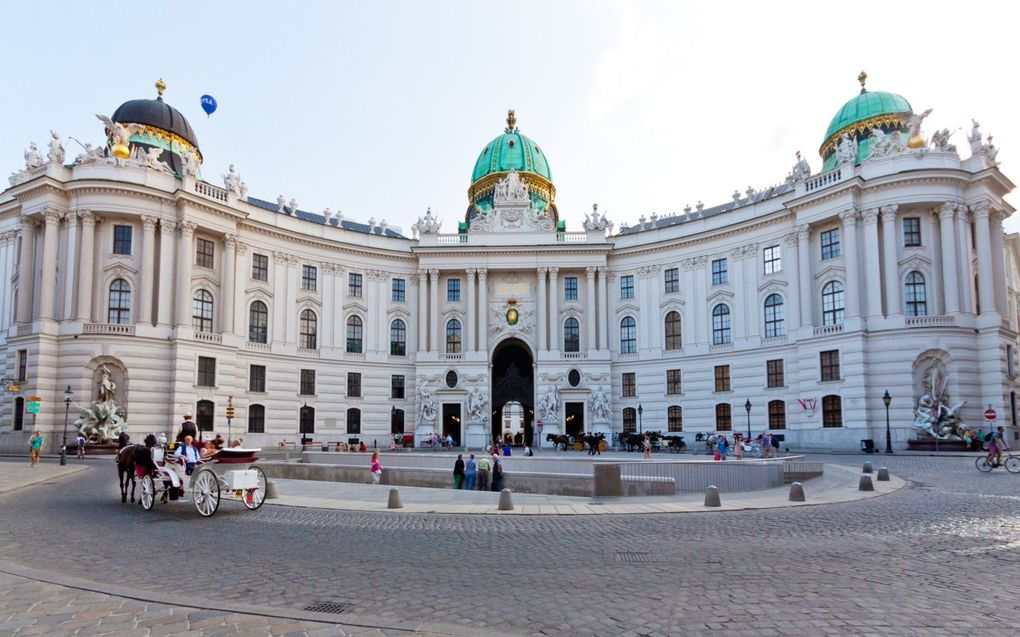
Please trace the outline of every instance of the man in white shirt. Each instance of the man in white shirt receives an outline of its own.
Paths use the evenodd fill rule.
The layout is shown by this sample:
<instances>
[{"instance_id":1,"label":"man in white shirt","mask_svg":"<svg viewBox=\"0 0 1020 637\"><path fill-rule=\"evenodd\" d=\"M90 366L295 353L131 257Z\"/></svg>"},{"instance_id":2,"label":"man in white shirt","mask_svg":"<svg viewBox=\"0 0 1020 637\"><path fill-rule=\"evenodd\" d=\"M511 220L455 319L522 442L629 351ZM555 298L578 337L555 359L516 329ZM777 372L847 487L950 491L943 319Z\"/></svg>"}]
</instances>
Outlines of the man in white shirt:
<instances>
[{"instance_id":1,"label":"man in white shirt","mask_svg":"<svg viewBox=\"0 0 1020 637\"><path fill-rule=\"evenodd\" d=\"M174 458L177 462L183 460L186 468L185 475L190 476L193 472L196 465L200 459L200 453L193 445L193 437L189 435L184 437L183 441L177 448L174 453Z\"/></svg>"}]
</instances>

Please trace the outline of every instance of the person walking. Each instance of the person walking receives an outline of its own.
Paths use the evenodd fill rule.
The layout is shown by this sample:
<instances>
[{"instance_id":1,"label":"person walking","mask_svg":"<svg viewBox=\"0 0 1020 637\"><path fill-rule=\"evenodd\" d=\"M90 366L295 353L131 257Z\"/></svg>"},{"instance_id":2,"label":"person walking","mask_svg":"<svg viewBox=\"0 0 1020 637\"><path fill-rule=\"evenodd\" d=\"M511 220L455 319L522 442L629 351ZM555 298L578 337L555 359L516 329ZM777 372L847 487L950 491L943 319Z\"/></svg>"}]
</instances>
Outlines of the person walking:
<instances>
[{"instance_id":1,"label":"person walking","mask_svg":"<svg viewBox=\"0 0 1020 637\"><path fill-rule=\"evenodd\" d=\"M497 492L501 491L503 488L503 476L504 478L502 463L497 457L492 468L492 483L491 490Z\"/></svg>"},{"instance_id":2,"label":"person walking","mask_svg":"<svg viewBox=\"0 0 1020 637\"><path fill-rule=\"evenodd\" d=\"M454 480L454 489L461 489L465 471L465 465L462 454L458 454L457 458L454 464L453 474Z\"/></svg>"},{"instance_id":3,"label":"person walking","mask_svg":"<svg viewBox=\"0 0 1020 637\"><path fill-rule=\"evenodd\" d=\"M490 479L492 463L488 456L483 455L478 461L477 466L478 467L477 486L478 490L485 491L489 490L490 486Z\"/></svg>"},{"instance_id":4,"label":"person walking","mask_svg":"<svg viewBox=\"0 0 1020 637\"><path fill-rule=\"evenodd\" d=\"M726 457L728 443L726 437L723 435L719 435L717 441L717 453L719 461L724 461Z\"/></svg>"},{"instance_id":5,"label":"person walking","mask_svg":"<svg viewBox=\"0 0 1020 637\"><path fill-rule=\"evenodd\" d=\"M650 436L646 434L643 439L642 445L643 447L643 455L644 459L650 459L652 446Z\"/></svg>"},{"instance_id":6,"label":"person walking","mask_svg":"<svg viewBox=\"0 0 1020 637\"><path fill-rule=\"evenodd\" d=\"M772 449L772 438L770 433L765 432L762 437L762 456L764 460L770 457Z\"/></svg>"},{"instance_id":7,"label":"person walking","mask_svg":"<svg viewBox=\"0 0 1020 637\"><path fill-rule=\"evenodd\" d=\"M376 485L380 484L381 476L383 470L379 458L379 451L373 451L371 458L371 466L370 470L372 479L372 484Z\"/></svg>"},{"instance_id":8,"label":"person walking","mask_svg":"<svg viewBox=\"0 0 1020 637\"><path fill-rule=\"evenodd\" d=\"M85 448L86 440L82 433L79 432L76 438L77 456L78 459L85 459Z\"/></svg>"},{"instance_id":9,"label":"person walking","mask_svg":"<svg viewBox=\"0 0 1020 637\"><path fill-rule=\"evenodd\" d=\"M45 437L38 428L34 433L29 442L30 448L30 458L31 466L35 467L40 463L41 452Z\"/></svg>"},{"instance_id":10,"label":"person walking","mask_svg":"<svg viewBox=\"0 0 1020 637\"><path fill-rule=\"evenodd\" d=\"M734 456L737 461L742 460L743 454L743 438L738 434L734 434Z\"/></svg>"},{"instance_id":11,"label":"person walking","mask_svg":"<svg viewBox=\"0 0 1020 637\"><path fill-rule=\"evenodd\" d=\"M477 465L474 454L470 454L469 458L465 466L464 480L465 480L464 486L465 490L474 490L477 476Z\"/></svg>"}]
</instances>

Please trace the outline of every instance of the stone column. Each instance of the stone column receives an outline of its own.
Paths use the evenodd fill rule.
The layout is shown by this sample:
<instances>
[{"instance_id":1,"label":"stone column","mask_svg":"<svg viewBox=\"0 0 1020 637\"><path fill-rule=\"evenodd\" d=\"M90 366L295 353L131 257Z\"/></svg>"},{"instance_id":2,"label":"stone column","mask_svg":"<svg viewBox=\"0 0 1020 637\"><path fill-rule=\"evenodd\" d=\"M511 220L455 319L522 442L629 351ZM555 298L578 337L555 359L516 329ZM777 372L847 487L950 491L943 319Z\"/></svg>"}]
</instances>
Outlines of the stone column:
<instances>
[{"instance_id":1,"label":"stone column","mask_svg":"<svg viewBox=\"0 0 1020 637\"><path fill-rule=\"evenodd\" d=\"M472 352L477 349L475 337L476 323L476 317L475 279L476 269L472 268L466 268L466 280L465 299L466 303L465 316L465 335L466 341L463 349L466 352Z\"/></svg>"},{"instance_id":2,"label":"stone column","mask_svg":"<svg viewBox=\"0 0 1020 637\"><path fill-rule=\"evenodd\" d=\"M976 245L978 246L978 290L980 310L980 314L990 314L995 312L995 294L994 289L991 241L989 222L991 211L989 204L983 203L975 206L973 211L974 219Z\"/></svg>"},{"instance_id":3,"label":"stone column","mask_svg":"<svg viewBox=\"0 0 1020 637\"><path fill-rule=\"evenodd\" d=\"M168 221L160 220L160 252L157 315L157 324L164 326L170 326L172 322L174 268L174 224ZM86 242L86 235L83 230L82 251L84 256ZM80 305L81 301L79 299L79 316L81 316ZM83 216L83 229L86 223Z\"/></svg>"},{"instance_id":4,"label":"stone column","mask_svg":"<svg viewBox=\"0 0 1020 637\"><path fill-rule=\"evenodd\" d=\"M598 266L598 272L599 290L598 295L599 303L598 316L598 350L607 350L609 346L608 335L608 331L610 323L608 315L608 268L604 266Z\"/></svg>"},{"instance_id":5,"label":"stone column","mask_svg":"<svg viewBox=\"0 0 1020 637\"><path fill-rule=\"evenodd\" d=\"M815 303L812 287L812 264L810 248L810 227L807 223L797 226L798 260L799 286L801 327L813 327L813 310Z\"/></svg>"},{"instance_id":6,"label":"stone column","mask_svg":"<svg viewBox=\"0 0 1020 637\"><path fill-rule=\"evenodd\" d=\"M859 216L857 210L853 208L840 213L840 218L843 222L845 255L846 277L844 288L846 303L846 317L857 317L861 315L860 307L861 289L860 281L859 256L857 244L857 221Z\"/></svg>"},{"instance_id":7,"label":"stone column","mask_svg":"<svg viewBox=\"0 0 1020 637\"><path fill-rule=\"evenodd\" d=\"M487 357L488 349L488 314L489 304L488 299L487 270L483 268L477 269L478 281L478 295L479 299L478 310L478 349L486 353Z\"/></svg>"},{"instance_id":8,"label":"stone column","mask_svg":"<svg viewBox=\"0 0 1020 637\"><path fill-rule=\"evenodd\" d=\"M991 242L993 286L996 309L1000 315L1005 317L1007 312L1007 298L1005 269L1006 259L1004 250L1002 223L1006 213L999 209L993 209L989 217L989 229Z\"/></svg>"},{"instance_id":9,"label":"stone column","mask_svg":"<svg viewBox=\"0 0 1020 637\"><path fill-rule=\"evenodd\" d=\"M881 207L881 217L883 228L883 268L885 283L886 317L902 316L901 292L899 282L899 269L898 260L899 238L896 230L897 204Z\"/></svg>"},{"instance_id":10,"label":"stone column","mask_svg":"<svg viewBox=\"0 0 1020 637\"><path fill-rule=\"evenodd\" d=\"M428 319L428 288L427 271L423 269L418 270L418 308L417 319L418 351L423 352L428 351L428 339L427 335Z\"/></svg>"},{"instance_id":11,"label":"stone column","mask_svg":"<svg viewBox=\"0 0 1020 637\"><path fill-rule=\"evenodd\" d=\"M8 306L10 294L9 286L9 282L13 274L11 267L11 262L9 256L12 250L11 245L10 233L5 232L0 235L0 273L3 273L0 277L0 330L6 331L8 324Z\"/></svg>"},{"instance_id":12,"label":"stone column","mask_svg":"<svg viewBox=\"0 0 1020 637\"><path fill-rule=\"evenodd\" d=\"M795 279L801 266L797 246L797 233L791 233L783 238L782 246L783 269L786 273L789 284L786 301L785 314L787 325L787 334L793 333L801 326L801 313L799 309L801 305L800 287Z\"/></svg>"},{"instance_id":13,"label":"stone column","mask_svg":"<svg viewBox=\"0 0 1020 637\"><path fill-rule=\"evenodd\" d=\"M749 303L757 305L754 298L744 298L744 267L743 262L744 248L736 248L729 253L729 271L734 297L727 301L731 314L732 340L747 338L749 332L745 320L746 310L745 306Z\"/></svg>"},{"instance_id":14,"label":"stone column","mask_svg":"<svg viewBox=\"0 0 1020 637\"><path fill-rule=\"evenodd\" d=\"M879 209L871 208L862 213L864 232L865 268L865 282L866 314L868 318L880 318L882 314L881 291L881 280L880 271L878 267L880 250L879 246L878 225Z\"/></svg>"},{"instance_id":15,"label":"stone column","mask_svg":"<svg viewBox=\"0 0 1020 637\"><path fill-rule=\"evenodd\" d=\"M700 343L711 343L711 314L712 308L708 306L707 290L710 274L708 268L708 256L700 256L693 259L693 265L695 269L694 298L693 303L696 339Z\"/></svg>"},{"instance_id":16,"label":"stone column","mask_svg":"<svg viewBox=\"0 0 1020 637\"><path fill-rule=\"evenodd\" d=\"M759 337L761 333L761 327L763 323L763 306L758 301L759 276L763 268L757 244L751 244L744 247L744 287L743 291L736 289L737 294L743 296L746 335L752 338Z\"/></svg>"},{"instance_id":17,"label":"stone column","mask_svg":"<svg viewBox=\"0 0 1020 637\"><path fill-rule=\"evenodd\" d=\"M551 351L560 351L559 297L558 273L559 267L549 267L550 279L549 291L550 301L549 330L549 347Z\"/></svg>"},{"instance_id":18,"label":"stone column","mask_svg":"<svg viewBox=\"0 0 1020 637\"><path fill-rule=\"evenodd\" d=\"M21 242L20 259L18 271L18 303L16 309L16 322L21 323L32 323L33 292L34 288L34 261L36 237L35 222L32 218L22 216L21 221L22 230L21 235ZM91 285L88 286L91 294Z\"/></svg>"},{"instance_id":19,"label":"stone column","mask_svg":"<svg viewBox=\"0 0 1020 637\"><path fill-rule=\"evenodd\" d=\"M286 301L284 311L286 323L286 342L298 344L297 331L298 314L296 298L300 283L299 272L299 259L293 255L288 255L286 271ZM366 321L366 331L371 330L370 324Z\"/></svg>"},{"instance_id":20,"label":"stone column","mask_svg":"<svg viewBox=\"0 0 1020 637\"><path fill-rule=\"evenodd\" d=\"M589 266L586 268L587 282L585 304L585 311L586 315L585 319L587 339L586 349L593 351L597 349L596 334L597 317L596 310L596 293L595 278L597 270L596 266Z\"/></svg>"},{"instance_id":21,"label":"stone column","mask_svg":"<svg viewBox=\"0 0 1020 637\"><path fill-rule=\"evenodd\" d=\"M343 309L345 305L348 280L346 269L341 264L333 264L334 272L333 284L334 288L334 307L339 307L341 312L334 314L333 325L334 332L333 343L333 347L346 348L346 310ZM424 317L420 320L424 321Z\"/></svg>"},{"instance_id":22,"label":"stone column","mask_svg":"<svg viewBox=\"0 0 1020 637\"><path fill-rule=\"evenodd\" d=\"M249 264L247 256L248 247L242 242L235 240L236 248L236 253L234 270L233 297L233 305L234 315L232 332L247 341L248 337L247 322L249 314L246 299L245 282L249 276Z\"/></svg>"},{"instance_id":23,"label":"stone column","mask_svg":"<svg viewBox=\"0 0 1020 637\"><path fill-rule=\"evenodd\" d=\"M956 314L960 312L960 307L957 260L954 232L954 219L957 208L956 202L945 202L940 206L938 213L940 224L941 251L942 263L942 274L944 286L944 300L945 314Z\"/></svg>"},{"instance_id":24,"label":"stone column","mask_svg":"<svg viewBox=\"0 0 1020 637\"><path fill-rule=\"evenodd\" d=\"M440 353L439 340L439 269L430 267L429 272L430 300L429 315L429 326L430 338L429 351L436 353Z\"/></svg>"},{"instance_id":25,"label":"stone column","mask_svg":"<svg viewBox=\"0 0 1020 637\"><path fill-rule=\"evenodd\" d=\"M333 348L333 322L337 319L335 311L337 306L334 302L334 286L333 282L335 267L330 263L322 263L320 266L321 280L319 284L322 296L322 310L319 314L318 335L320 349Z\"/></svg>"},{"instance_id":26,"label":"stone column","mask_svg":"<svg viewBox=\"0 0 1020 637\"><path fill-rule=\"evenodd\" d=\"M287 306L286 300L287 276L287 263L288 253L276 250L273 254L273 268L272 283L274 292L271 313L270 325L272 332L272 341L282 343L286 340Z\"/></svg>"},{"instance_id":27,"label":"stone column","mask_svg":"<svg viewBox=\"0 0 1020 637\"><path fill-rule=\"evenodd\" d=\"M189 221L183 221L178 223L179 234L177 243L176 274L177 285L175 299L176 314L175 319L175 327L191 326L192 308L193 304L191 292L193 237L196 225Z\"/></svg>"},{"instance_id":28,"label":"stone column","mask_svg":"<svg viewBox=\"0 0 1020 637\"><path fill-rule=\"evenodd\" d=\"M66 224L67 228L62 281L63 282L60 320L70 320L74 319L73 310L73 304L76 287L76 280L78 219L76 211L69 211L64 213L63 218Z\"/></svg>"},{"instance_id":29,"label":"stone column","mask_svg":"<svg viewBox=\"0 0 1020 637\"><path fill-rule=\"evenodd\" d=\"M148 325L152 323L152 313L153 293L155 282L155 229L158 218L150 215L141 215L143 230L141 248L141 275L138 286L137 323Z\"/></svg>"},{"instance_id":30,"label":"stone column","mask_svg":"<svg viewBox=\"0 0 1020 637\"><path fill-rule=\"evenodd\" d=\"M220 332L225 333L231 333L234 325L235 291L236 250L237 246L236 235L226 234L224 241L224 251L221 286Z\"/></svg>"},{"instance_id":31,"label":"stone column","mask_svg":"<svg viewBox=\"0 0 1020 637\"><path fill-rule=\"evenodd\" d=\"M956 224L957 258L959 273L959 287L961 294L961 312L974 313L974 274L972 264L970 213L965 207L961 206L957 209Z\"/></svg>"},{"instance_id":32,"label":"stone column","mask_svg":"<svg viewBox=\"0 0 1020 637\"><path fill-rule=\"evenodd\" d=\"M376 298L377 309L376 310L378 318L375 322L377 327L376 338L377 351L385 355L389 355L389 329L390 319L387 311L390 290L389 283L391 274L387 271L376 271L376 287L377 291ZM406 332L405 334L405 348L406 346Z\"/></svg>"},{"instance_id":33,"label":"stone column","mask_svg":"<svg viewBox=\"0 0 1020 637\"><path fill-rule=\"evenodd\" d=\"M40 318L54 320L55 285L57 268L61 213L54 209L49 208L44 211L44 231L42 277L40 304Z\"/></svg>"},{"instance_id":34,"label":"stone column","mask_svg":"<svg viewBox=\"0 0 1020 637\"><path fill-rule=\"evenodd\" d=\"M547 317L548 309L547 305L548 301L547 294L547 281L548 267L537 267L538 283L537 314L537 324L536 333L539 350L548 351L548 321Z\"/></svg>"}]
</instances>

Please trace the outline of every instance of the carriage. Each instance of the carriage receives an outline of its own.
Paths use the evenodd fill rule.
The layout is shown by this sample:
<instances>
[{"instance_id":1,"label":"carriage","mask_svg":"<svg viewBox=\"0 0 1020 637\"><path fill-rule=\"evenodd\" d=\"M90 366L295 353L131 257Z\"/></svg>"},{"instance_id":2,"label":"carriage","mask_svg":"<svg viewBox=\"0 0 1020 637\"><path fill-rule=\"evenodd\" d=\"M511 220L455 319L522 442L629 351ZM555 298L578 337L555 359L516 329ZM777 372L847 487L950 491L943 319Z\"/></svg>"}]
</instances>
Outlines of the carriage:
<instances>
[{"instance_id":1,"label":"carriage","mask_svg":"<svg viewBox=\"0 0 1020 637\"><path fill-rule=\"evenodd\" d=\"M152 510L158 495L162 502L187 499L189 494L197 511L205 518L216 513L222 498L239 500L247 509L254 510L260 508L264 502L267 490L267 479L261 468L251 465L257 461L256 453L261 449L247 449L236 447L220 449L212 456L197 464L191 476L186 476L183 465L168 457L165 462L156 461L156 470L141 477L141 492L139 500L144 509ZM158 447L156 454L163 450Z\"/></svg>"}]
</instances>

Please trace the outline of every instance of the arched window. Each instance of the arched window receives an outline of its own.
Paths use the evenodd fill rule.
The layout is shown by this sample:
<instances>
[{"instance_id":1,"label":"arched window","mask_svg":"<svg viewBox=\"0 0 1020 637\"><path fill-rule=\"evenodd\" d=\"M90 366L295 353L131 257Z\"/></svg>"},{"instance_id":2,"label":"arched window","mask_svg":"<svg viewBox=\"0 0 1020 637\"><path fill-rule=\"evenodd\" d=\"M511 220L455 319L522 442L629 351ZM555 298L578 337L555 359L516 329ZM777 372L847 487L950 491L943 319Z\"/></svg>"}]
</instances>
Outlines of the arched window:
<instances>
[{"instance_id":1,"label":"arched window","mask_svg":"<svg viewBox=\"0 0 1020 637\"><path fill-rule=\"evenodd\" d=\"M391 323L390 336L390 354L394 356L406 356L406 325L402 319L396 319Z\"/></svg>"},{"instance_id":2,"label":"arched window","mask_svg":"<svg viewBox=\"0 0 1020 637\"><path fill-rule=\"evenodd\" d=\"M299 411L299 429L303 439L308 434L314 433L315 411L314 407L302 406Z\"/></svg>"},{"instance_id":3,"label":"arched window","mask_svg":"<svg viewBox=\"0 0 1020 637\"><path fill-rule=\"evenodd\" d=\"M580 352L579 341L579 323L576 318L571 317L566 319L563 328L564 352Z\"/></svg>"},{"instance_id":4,"label":"arched window","mask_svg":"<svg viewBox=\"0 0 1020 637\"><path fill-rule=\"evenodd\" d=\"M255 301L250 305L249 316L249 341L255 343L267 343L268 337L268 310L266 304L261 301Z\"/></svg>"},{"instance_id":5,"label":"arched window","mask_svg":"<svg viewBox=\"0 0 1020 637\"><path fill-rule=\"evenodd\" d=\"M310 309L306 309L301 312L299 323L299 347L305 349L317 349L317 318L315 313Z\"/></svg>"},{"instance_id":6,"label":"arched window","mask_svg":"<svg viewBox=\"0 0 1020 637\"><path fill-rule=\"evenodd\" d=\"M457 319L452 319L447 322L446 329L446 354L456 354L461 353L462 333L461 322Z\"/></svg>"},{"instance_id":7,"label":"arched window","mask_svg":"<svg viewBox=\"0 0 1020 637\"><path fill-rule=\"evenodd\" d=\"M785 402L781 400L773 400L768 402L768 411L769 429L786 429L786 419Z\"/></svg>"},{"instance_id":8,"label":"arched window","mask_svg":"<svg viewBox=\"0 0 1020 637\"><path fill-rule=\"evenodd\" d=\"M347 337L346 352L351 353L363 353L362 337L363 331L363 324L362 320L359 316L353 315L347 319Z\"/></svg>"},{"instance_id":9,"label":"arched window","mask_svg":"<svg viewBox=\"0 0 1020 637\"><path fill-rule=\"evenodd\" d=\"M110 284L109 293L108 323L117 324L130 324L131 291L129 283L125 279L117 278Z\"/></svg>"},{"instance_id":10,"label":"arched window","mask_svg":"<svg viewBox=\"0 0 1020 637\"><path fill-rule=\"evenodd\" d=\"M625 354L636 353L636 322L634 318L630 316L625 316L622 320L620 326L620 353Z\"/></svg>"},{"instance_id":11,"label":"arched window","mask_svg":"<svg viewBox=\"0 0 1020 637\"><path fill-rule=\"evenodd\" d=\"M667 416L668 432L683 432L682 421L682 408L679 406L673 405L675 406L669 406L667 410Z\"/></svg>"},{"instance_id":12,"label":"arched window","mask_svg":"<svg viewBox=\"0 0 1020 637\"><path fill-rule=\"evenodd\" d=\"M713 329L712 344L717 345L730 343L732 338L731 329L731 321L730 310L728 306L724 304L719 304L714 307L712 313L712 323Z\"/></svg>"},{"instance_id":13,"label":"arched window","mask_svg":"<svg viewBox=\"0 0 1020 637\"><path fill-rule=\"evenodd\" d=\"M265 407L262 405L255 404L248 407L248 433L265 433Z\"/></svg>"},{"instance_id":14,"label":"arched window","mask_svg":"<svg viewBox=\"0 0 1020 637\"><path fill-rule=\"evenodd\" d=\"M680 350L682 346L681 333L681 318L679 312L671 311L665 316L665 350Z\"/></svg>"},{"instance_id":15,"label":"arched window","mask_svg":"<svg viewBox=\"0 0 1020 637\"><path fill-rule=\"evenodd\" d=\"M727 403L719 403L715 407L716 431L731 431L732 425L731 406Z\"/></svg>"},{"instance_id":16,"label":"arched window","mask_svg":"<svg viewBox=\"0 0 1020 637\"><path fill-rule=\"evenodd\" d=\"M841 397L837 395L830 395L822 397L822 405L823 427L842 427L842 420Z\"/></svg>"},{"instance_id":17,"label":"arched window","mask_svg":"<svg viewBox=\"0 0 1020 637\"><path fill-rule=\"evenodd\" d=\"M778 294L770 294L765 300L764 306L765 338L772 338L785 335L785 330L784 301L782 296Z\"/></svg>"},{"instance_id":18,"label":"arched window","mask_svg":"<svg viewBox=\"0 0 1020 637\"><path fill-rule=\"evenodd\" d=\"M211 401L207 400L201 400L197 402L195 415L196 415L195 421L199 431L213 431L214 421L215 404Z\"/></svg>"},{"instance_id":19,"label":"arched window","mask_svg":"<svg viewBox=\"0 0 1020 637\"><path fill-rule=\"evenodd\" d=\"M623 433L635 433L637 429L637 411L633 408L625 408L623 411Z\"/></svg>"},{"instance_id":20,"label":"arched window","mask_svg":"<svg viewBox=\"0 0 1020 637\"><path fill-rule=\"evenodd\" d=\"M347 428L346 430L348 434L361 435L361 410L356 408L349 408L347 411Z\"/></svg>"},{"instance_id":21,"label":"arched window","mask_svg":"<svg viewBox=\"0 0 1020 637\"><path fill-rule=\"evenodd\" d=\"M845 316L843 286L839 281L830 281L823 286L822 295L822 303L823 325L832 325L843 324Z\"/></svg>"},{"instance_id":22,"label":"arched window","mask_svg":"<svg viewBox=\"0 0 1020 637\"><path fill-rule=\"evenodd\" d=\"M404 410L398 409L391 409L391 434L404 434L405 430L405 414Z\"/></svg>"},{"instance_id":23,"label":"arched window","mask_svg":"<svg viewBox=\"0 0 1020 637\"><path fill-rule=\"evenodd\" d=\"M912 271L907 275L905 284L906 306L906 316L927 316L926 290L925 281L923 274L917 271Z\"/></svg>"},{"instance_id":24,"label":"arched window","mask_svg":"<svg viewBox=\"0 0 1020 637\"><path fill-rule=\"evenodd\" d=\"M211 333L213 330L213 296L208 290L200 289L195 291L193 298L193 329L197 332Z\"/></svg>"}]
</instances>

